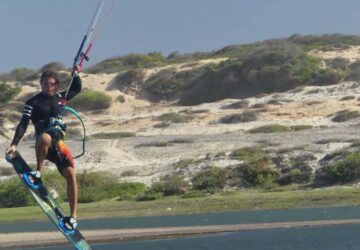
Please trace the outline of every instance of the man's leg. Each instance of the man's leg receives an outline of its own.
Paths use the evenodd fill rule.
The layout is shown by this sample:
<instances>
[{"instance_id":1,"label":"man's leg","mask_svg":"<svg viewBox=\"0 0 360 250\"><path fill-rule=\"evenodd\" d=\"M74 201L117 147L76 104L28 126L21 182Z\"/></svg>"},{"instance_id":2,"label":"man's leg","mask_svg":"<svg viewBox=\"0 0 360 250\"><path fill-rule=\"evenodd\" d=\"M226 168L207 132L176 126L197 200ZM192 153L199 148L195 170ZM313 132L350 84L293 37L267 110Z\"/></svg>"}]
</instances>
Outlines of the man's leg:
<instances>
[{"instance_id":1,"label":"man's leg","mask_svg":"<svg viewBox=\"0 0 360 250\"><path fill-rule=\"evenodd\" d=\"M66 180L67 184L67 194L69 202L70 208L71 216L76 219L77 217L77 200L78 190L76 173L75 169L72 167L66 167L62 172Z\"/></svg>"},{"instance_id":2,"label":"man's leg","mask_svg":"<svg viewBox=\"0 0 360 250\"><path fill-rule=\"evenodd\" d=\"M47 133L42 133L37 140L35 147L37 160L37 169L38 171L42 171L44 168L44 162L46 158L49 148L51 144L51 136Z\"/></svg>"}]
</instances>

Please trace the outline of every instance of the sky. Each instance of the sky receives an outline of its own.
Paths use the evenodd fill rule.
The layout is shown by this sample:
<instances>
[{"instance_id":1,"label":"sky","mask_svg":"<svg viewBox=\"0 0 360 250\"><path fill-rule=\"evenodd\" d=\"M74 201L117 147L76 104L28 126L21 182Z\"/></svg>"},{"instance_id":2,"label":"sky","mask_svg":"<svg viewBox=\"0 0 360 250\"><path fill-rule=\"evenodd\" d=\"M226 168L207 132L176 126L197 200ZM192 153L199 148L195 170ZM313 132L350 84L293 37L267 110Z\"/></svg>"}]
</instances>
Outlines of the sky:
<instances>
[{"instance_id":1,"label":"sky","mask_svg":"<svg viewBox=\"0 0 360 250\"><path fill-rule=\"evenodd\" d=\"M90 55L90 61L88 67L105 59L131 53L147 53L155 51L161 52L165 56L172 52L189 53L202 51L206 52L220 49L228 45L250 43L275 38L284 38L296 34L320 34L336 33L360 35L360 1L356 0L107 0L103 13L105 17L100 20L100 31ZM16 68L25 67L37 70L47 63L55 61L61 62L70 68L81 41L86 32L99 0L0 0L0 73L8 72ZM110 16L108 9L112 9Z\"/></svg>"}]
</instances>

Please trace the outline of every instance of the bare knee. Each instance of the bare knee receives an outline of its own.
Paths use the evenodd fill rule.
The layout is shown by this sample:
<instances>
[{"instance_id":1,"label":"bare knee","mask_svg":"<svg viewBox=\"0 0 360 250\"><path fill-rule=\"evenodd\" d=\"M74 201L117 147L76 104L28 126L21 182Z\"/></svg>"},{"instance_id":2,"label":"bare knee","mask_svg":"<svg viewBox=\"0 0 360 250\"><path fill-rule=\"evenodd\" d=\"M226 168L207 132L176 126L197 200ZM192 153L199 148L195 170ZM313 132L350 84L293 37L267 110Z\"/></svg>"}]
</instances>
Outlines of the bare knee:
<instances>
[{"instance_id":1,"label":"bare knee","mask_svg":"<svg viewBox=\"0 0 360 250\"><path fill-rule=\"evenodd\" d=\"M48 148L50 146L51 142L51 136L47 133L42 133L39 137L37 141L36 146L37 149L42 148Z\"/></svg>"}]
</instances>

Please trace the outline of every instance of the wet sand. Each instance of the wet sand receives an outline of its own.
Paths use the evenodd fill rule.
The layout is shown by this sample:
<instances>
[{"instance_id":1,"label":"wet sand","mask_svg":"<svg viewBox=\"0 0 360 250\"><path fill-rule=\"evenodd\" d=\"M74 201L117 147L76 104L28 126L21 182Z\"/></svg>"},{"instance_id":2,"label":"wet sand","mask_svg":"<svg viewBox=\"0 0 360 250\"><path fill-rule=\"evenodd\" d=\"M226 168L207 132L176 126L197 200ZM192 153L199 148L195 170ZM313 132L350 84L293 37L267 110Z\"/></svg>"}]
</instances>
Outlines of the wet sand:
<instances>
[{"instance_id":1,"label":"wet sand","mask_svg":"<svg viewBox=\"0 0 360 250\"><path fill-rule=\"evenodd\" d=\"M143 240L167 238L184 237L229 232L267 229L305 227L311 227L331 225L360 224L360 219L347 219L345 220L325 220L313 221L291 222L262 223L246 224L224 225L173 227L124 229L94 230L83 230L82 232L90 244L92 243L115 242L126 241ZM0 234L0 249L8 249L17 248L65 245L69 243L60 232L27 232L25 233L4 233Z\"/></svg>"}]
</instances>

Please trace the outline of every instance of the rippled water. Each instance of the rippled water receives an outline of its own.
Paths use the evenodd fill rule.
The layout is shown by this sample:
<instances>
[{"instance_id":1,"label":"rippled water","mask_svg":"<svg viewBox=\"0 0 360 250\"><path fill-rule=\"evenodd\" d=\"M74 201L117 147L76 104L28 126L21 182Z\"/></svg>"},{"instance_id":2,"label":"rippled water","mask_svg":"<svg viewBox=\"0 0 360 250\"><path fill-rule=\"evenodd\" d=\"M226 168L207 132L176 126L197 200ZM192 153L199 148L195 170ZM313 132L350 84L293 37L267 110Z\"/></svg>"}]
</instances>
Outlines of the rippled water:
<instances>
[{"instance_id":1,"label":"rippled water","mask_svg":"<svg viewBox=\"0 0 360 250\"><path fill-rule=\"evenodd\" d=\"M93 245L93 250L186 250L284 250L360 250L360 225L331 225L327 226L257 230L217 234L198 237L140 241L128 242L121 242ZM319 220L342 219L360 219L360 206L351 206L349 207L317 208L283 210L263 211L217 213L193 215L184 215L153 217L129 218L116 218L97 220L90 220L80 221L81 229L133 228L146 227L180 226L253 223L270 222L299 221ZM14 232L26 230L29 231L57 230L47 222L38 223L0 224L0 232ZM33 250L64 250L73 248L61 246L63 247L29 248Z\"/></svg>"},{"instance_id":2,"label":"rippled water","mask_svg":"<svg viewBox=\"0 0 360 250\"><path fill-rule=\"evenodd\" d=\"M149 250L238 250L329 250L351 250L360 249L360 239L359 235L360 229L360 225L335 225L333 226L310 227L300 228L278 229L265 230L247 231L219 234L201 237L143 241L119 243L107 244L99 244L93 245L94 250L140 250L144 249ZM53 247L49 248L30 248L33 250L62 250L73 249L69 247Z\"/></svg>"}]
</instances>

